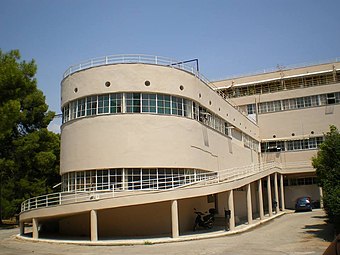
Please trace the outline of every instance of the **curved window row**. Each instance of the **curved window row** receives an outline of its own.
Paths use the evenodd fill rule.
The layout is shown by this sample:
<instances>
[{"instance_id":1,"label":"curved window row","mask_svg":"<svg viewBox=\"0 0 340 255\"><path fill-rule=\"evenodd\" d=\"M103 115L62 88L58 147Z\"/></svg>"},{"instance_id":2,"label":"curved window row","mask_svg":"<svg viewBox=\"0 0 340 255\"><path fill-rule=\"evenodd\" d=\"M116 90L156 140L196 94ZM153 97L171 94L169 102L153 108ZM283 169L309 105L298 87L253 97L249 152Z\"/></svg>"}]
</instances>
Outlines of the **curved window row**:
<instances>
[{"instance_id":1,"label":"curved window row","mask_svg":"<svg viewBox=\"0 0 340 255\"><path fill-rule=\"evenodd\" d=\"M194 169L152 168L148 169L140 168L124 168L120 169L91 170L85 171L72 172L62 175L62 192L90 191L124 190L150 190L169 189L203 180L211 179L216 177L217 173Z\"/></svg>"},{"instance_id":2,"label":"curved window row","mask_svg":"<svg viewBox=\"0 0 340 255\"><path fill-rule=\"evenodd\" d=\"M166 115L175 115L195 119L226 135L230 136L230 129L231 125L223 119L209 111L204 107L194 101L175 96L163 94L139 93L113 93L111 94L96 95L78 99L67 104L63 108L63 123L79 118L90 116L106 114L139 113L150 113Z\"/></svg>"},{"instance_id":3,"label":"curved window row","mask_svg":"<svg viewBox=\"0 0 340 255\"><path fill-rule=\"evenodd\" d=\"M175 96L165 94L143 93L110 93L112 94L95 95L82 98L72 101L64 106L63 111L63 123L76 119L91 116L107 114L143 113L148 113L166 115L174 115L194 119L210 127L220 133L228 136L237 138L240 135L235 135L235 132L231 132L233 126L228 122L199 104L195 101ZM246 134L240 131L244 138L243 141L245 146L258 152L259 143L257 141Z\"/></svg>"},{"instance_id":4,"label":"curved window row","mask_svg":"<svg viewBox=\"0 0 340 255\"><path fill-rule=\"evenodd\" d=\"M340 104L340 92L336 92L334 93L330 93L310 96L295 98L280 100L265 102L258 104L258 113L261 114L265 113L282 111L298 109L307 108L326 105L336 104ZM252 114L256 113L256 108L255 104L247 105L247 110L248 114Z\"/></svg>"},{"instance_id":5,"label":"curved window row","mask_svg":"<svg viewBox=\"0 0 340 255\"><path fill-rule=\"evenodd\" d=\"M305 139L295 140L279 141L262 142L261 145L261 152L269 152L288 151L309 150L314 149L318 149L320 145L323 141L323 136L319 136L321 137L314 137Z\"/></svg>"}]
</instances>

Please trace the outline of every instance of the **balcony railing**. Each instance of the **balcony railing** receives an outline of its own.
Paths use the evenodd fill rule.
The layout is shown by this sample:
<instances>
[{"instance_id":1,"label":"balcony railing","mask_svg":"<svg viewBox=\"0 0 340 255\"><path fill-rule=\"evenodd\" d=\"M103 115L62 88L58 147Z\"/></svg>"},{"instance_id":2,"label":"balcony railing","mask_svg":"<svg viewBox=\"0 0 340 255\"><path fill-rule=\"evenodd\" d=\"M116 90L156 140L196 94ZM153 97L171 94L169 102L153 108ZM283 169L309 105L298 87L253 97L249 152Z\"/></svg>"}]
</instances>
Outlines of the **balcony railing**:
<instances>
[{"instance_id":1,"label":"balcony railing","mask_svg":"<svg viewBox=\"0 0 340 255\"><path fill-rule=\"evenodd\" d=\"M213 172L201 174L189 175L180 178L168 177L170 178L150 179L126 182L124 185L111 185L109 188L106 184L94 190L88 190L73 192L62 192L43 195L25 200L21 205L21 212L28 211L34 209L83 202L88 202L94 200L104 199L122 196L127 196L142 192L159 192L176 189L210 185L223 182L230 182L251 176L261 172L282 167L278 164L273 162L271 163L265 163L233 168L217 172Z\"/></svg>"}]
</instances>

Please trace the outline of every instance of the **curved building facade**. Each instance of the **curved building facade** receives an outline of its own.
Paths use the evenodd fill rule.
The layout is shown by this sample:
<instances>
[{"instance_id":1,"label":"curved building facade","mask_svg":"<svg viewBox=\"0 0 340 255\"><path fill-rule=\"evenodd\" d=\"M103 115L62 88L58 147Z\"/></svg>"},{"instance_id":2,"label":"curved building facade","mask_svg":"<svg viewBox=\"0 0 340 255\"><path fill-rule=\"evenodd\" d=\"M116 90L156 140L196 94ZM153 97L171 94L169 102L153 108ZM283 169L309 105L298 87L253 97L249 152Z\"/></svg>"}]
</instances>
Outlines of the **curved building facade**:
<instances>
[{"instance_id":1,"label":"curved building facade","mask_svg":"<svg viewBox=\"0 0 340 255\"><path fill-rule=\"evenodd\" d=\"M216 229L225 229L225 211L230 212L229 225L230 230L245 222L251 226L254 219L265 220L286 207L294 209L294 201L300 196L309 196L318 203L322 194L315 182L315 171L311 165L310 158L315 155L329 124L339 125L339 62L329 64L275 71L268 73L223 80L209 83L188 60L180 62L153 56L124 55L93 59L71 67L65 72L61 85L61 108L63 115L61 131L61 192L50 194L29 199L22 203L20 218L20 233L26 236L25 223L32 223L32 237L36 239L48 232L58 233L68 240L69 235L86 237L92 241L108 238L139 236L168 236L176 238L185 233L191 233L195 220L194 207L203 212L213 208L216 212Z\"/></svg>"}]
</instances>

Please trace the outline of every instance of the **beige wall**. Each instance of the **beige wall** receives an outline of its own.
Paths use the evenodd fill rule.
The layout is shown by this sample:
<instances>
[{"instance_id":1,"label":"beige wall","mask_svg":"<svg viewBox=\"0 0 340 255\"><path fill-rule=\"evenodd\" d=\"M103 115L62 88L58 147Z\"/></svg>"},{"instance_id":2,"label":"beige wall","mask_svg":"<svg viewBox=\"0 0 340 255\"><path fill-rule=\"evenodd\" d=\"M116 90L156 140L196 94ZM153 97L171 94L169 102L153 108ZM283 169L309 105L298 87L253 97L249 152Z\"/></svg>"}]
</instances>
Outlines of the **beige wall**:
<instances>
[{"instance_id":1,"label":"beige wall","mask_svg":"<svg viewBox=\"0 0 340 255\"><path fill-rule=\"evenodd\" d=\"M95 169L139 167L157 167L194 168L214 171L258 162L258 154L243 146L242 142L228 137L221 134L195 120L182 117L147 114L118 114L114 115L103 115L76 119L68 122L62 126L61 141L61 174L72 171ZM94 94L125 91L147 91L178 95L189 98L198 102L232 123L239 129L251 136L257 137L259 133L258 127L235 109L218 95L214 91L191 74L184 71L162 66L135 64L121 64L94 68L75 73L63 80L62 85L62 104L83 96ZM145 80L150 80L151 86L145 86L144 84ZM104 85L106 81L112 82L110 88ZM184 86L184 90L180 90L180 85ZM74 92L74 88L78 88L78 93Z\"/></svg>"}]
</instances>

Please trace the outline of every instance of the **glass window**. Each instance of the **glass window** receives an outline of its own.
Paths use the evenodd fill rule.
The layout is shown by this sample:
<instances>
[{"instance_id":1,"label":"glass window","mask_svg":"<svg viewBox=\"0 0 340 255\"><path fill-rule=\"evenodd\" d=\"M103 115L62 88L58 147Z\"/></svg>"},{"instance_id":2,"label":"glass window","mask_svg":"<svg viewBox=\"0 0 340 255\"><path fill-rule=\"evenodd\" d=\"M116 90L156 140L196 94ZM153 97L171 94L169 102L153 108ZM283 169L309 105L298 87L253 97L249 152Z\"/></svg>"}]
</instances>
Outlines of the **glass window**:
<instances>
[{"instance_id":1,"label":"glass window","mask_svg":"<svg viewBox=\"0 0 340 255\"><path fill-rule=\"evenodd\" d=\"M340 92L338 92L333 94L335 94L335 103L340 103Z\"/></svg>"},{"instance_id":2,"label":"glass window","mask_svg":"<svg viewBox=\"0 0 340 255\"><path fill-rule=\"evenodd\" d=\"M171 114L171 100L169 95L157 95L157 109L159 114Z\"/></svg>"},{"instance_id":3,"label":"glass window","mask_svg":"<svg viewBox=\"0 0 340 255\"><path fill-rule=\"evenodd\" d=\"M335 97L334 93L328 93L327 96L327 104L335 104Z\"/></svg>"},{"instance_id":4,"label":"glass window","mask_svg":"<svg viewBox=\"0 0 340 255\"><path fill-rule=\"evenodd\" d=\"M141 109L140 104L141 104L140 100L141 94L139 93L126 93L125 97L126 107L126 112L131 113L140 113L141 111Z\"/></svg>"},{"instance_id":5,"label":"glass window","mask_svg":"<svg viewBox=\"0 0 340 255\"><path fill-rule=\"evenodd\" d=\"M259 113L266 113L267 111L267 107L266 103L260 103L259 106Z\"/></svg>"},{"instance_id":6,"label":"glass window","mask_svg":"<svg viewBox=\"0 0 340 255\"><path fill-rule=\"evenodd\" d=\"M156 113L156 94L142 94L142 112L152 113Z\"/></svg>"},{"instance_id":7,"label":"glass window","mask_svg":"<svg viewBox=\"0 0 340 255\"><path fill-rule=\"evenodd\" d=\"M326 94L321 94L323 95L319 95L320 101L320 105L326 105L327 103L327 98Z\"/></svg>"},{"instance_id":8,"label":"glass window","mask_svg":"<svg viewBox=\"0 0 340 255\"><path fill-rule=\"evenodd\" d=\"M247 113L250 114L255 114L256 112L256 105L254 104L251 104L247 105Z\"/></svg>"},{"instance_id":9,"label":"glass window","mask_svg":"<svg viewBox=\"0 0 340 255\"><path fill-rule=\"evenodd\" d=\"M98 114L109 113L109 96L108 94L106 95L99 95L98 98Z\"/></svg>"},{"instance_id":10,"label":"glass window","mask_svg":"<svg viewBox=\"0 0 340 255\"><path fill-rule=\"evenodd\" d=\"M87 97L87 116L96 115L97 113L97 96L89 96L91 97Z\"/></svg>"},{"instance_id":11,"label":"glass window","mask_svg":"<svg viewBox=\"0 0 340 255\"><path fill-rule=\"evenodd\" d=\"M192 102L191 100L183 99L184 112L184 116L190 118L192 118Z\"/></svg>"},{"instance_id":12,"label":"glass window","mask_svg":"<svg viewBox=\"0 0 340 255\"><path fill-rule=\"evenodd\" d=\"M121 93L117 93L115 94L110 94L110 113L121 113L122 111L122 95Z\"/></svg>"},{"instance_id":13,"label":"glass window","mask_svg":"<svg viewBox=\"0 0 340 255\"><path fill-rule=\"evenodd\" d=\"M311 107L312 106L311 97L304 97L305 108L306 107Z\"/></svg>"},{"instance_id":14,"label":"glass window","mask_svg":"<svg viewBox=\"0 0 340 255\"><path fill-rule=\"evenodd\" d=\"M298 98L296 99L297 101L297 108L304 108L304 98Z\"/></svg>"},{"instance_id":15,"label":"glass window","mask_svg":"<svg viewBox=\"0 0 340 255\"><path fill-rule=\"evenodd\" d=\"M77 116L77 101L72 101L70 105L71 105L71 114L70 119L75 119Z\"/></svg>"},{"instance_id":16,"label":"glass window","mask_svg":"<svg viewBox=\"0 0 340 255\"><path fill-rule=\"evenodd\" d=\"M283 110L289 110L289 100L287 99L283 100L282 99L282 104Z\"/></svg>"},{"instance_id":17,"label":"glass window","mask_svg":"<svg viewBox=\"0 0 340 255\"><path fill-rule=\"evenodd\" d=\"M274 102L268 102L266 103L267 105L267 111L269 112L273 112L274 110Z\"/></svg>"},{"instance_id":18,"label":"glass window","mask_svg":"<svg viewBox=\"0 0 340 255\"><path fill-rule=\"evenodd\" d=\"M85 116L85 98L77 100L77 117L80 117Z\"/></svg>"},{"instance_id":19,"label":"glass window","mask_svg":"<svg viewBox=\"0 0 340 255\"><path fill-rule=\"evenodd\" d=\"M274 111L281 111L281 101L279 100L273 102Z\"/></svg>"},{"instance_id":20,"label":"glass window","mask_svg":"<svg viewBox=\"0 0 340 255\"><path fill-rule=\"evenodd\" d=\"M315 149L316 147L316 138L311 138L308 140L309 148L310 149Z\"/></svg>"},{"instance_id":21,"label":"glass window","mask_svg":"<svg viewBox=\"0 0 340 255\"><path fill-rule=\"evenodd\" d=\"M182 116L183 114L183 102L182 98L180 98L172 96L172 115L177 115Z\"/></svg>"},{"instance_id":22,"label":"glass window","mask_svg":"<svg viewBox=\"0 0 340 255\"><path fill-rule=\"evenodd\" d=\"M313 107L314 106L318 106L319 104L318 96L316 95L317 96L312 96L308 97L311 99L311 106Z\"/></svg>"},{"instance_id":23,"label":"glass window","mask_svg":"<svg viewBox=\"0 0 340 255\"><path fill-rule=\"evenodd\" d=\"M292 109L296 109L297 107L297 103L295 98L291 99L289 99L289 108Z\"/></svg>"},{"instance_id":24,"label":"glass window","mask_svg":"<svg viewBox=\"0 0 340 255\"><path fill-rule=\"evenodd\" d=\"M67 104L63 109L62 123L64 123L68 121L69 121L70 117L70 113L69 104Z\"/></svg>"},{"instance_id":25,"label":"glass window","mask_svg":"<svg viewBox=\"0 0 340 255\"><path fill-rule=\"evenodd\" d=\"M294 150L301 150L302 148L301 140L295 140L294 142L293 140L294 146Z\"/></svg>"},{"instance_id":26,"label":"glass window","mask_svg":"<svg viewBox=\"0 0 340 255\"><path fill-rule=\"evenodd\" d=\"M294 150L294 146L293 141L288 141L286 142L287 146L287 150L290 151Z\"/></svg>"}]
</instances>

